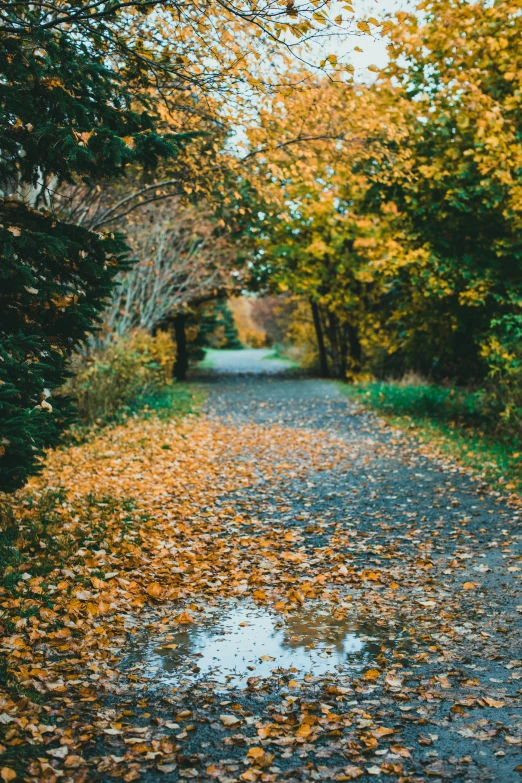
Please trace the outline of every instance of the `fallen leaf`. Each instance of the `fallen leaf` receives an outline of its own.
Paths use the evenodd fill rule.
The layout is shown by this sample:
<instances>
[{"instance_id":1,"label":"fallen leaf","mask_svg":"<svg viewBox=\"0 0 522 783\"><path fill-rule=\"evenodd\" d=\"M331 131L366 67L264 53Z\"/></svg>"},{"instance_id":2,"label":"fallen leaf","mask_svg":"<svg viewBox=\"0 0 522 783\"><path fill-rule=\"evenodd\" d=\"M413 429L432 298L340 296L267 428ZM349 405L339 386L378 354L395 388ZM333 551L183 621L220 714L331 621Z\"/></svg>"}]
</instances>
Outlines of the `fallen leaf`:
<instances>
[{"instance_id":1,"label":"fallen leaf","mask_svg":"<svg viewBox=\"0 0 522 783\"><path fill-rule=\"evenodd\" d=\"M362 767L356 766L351 765L344 768L343 772L346 779L351 780L356 779L365 773Z\"/></svg>"},{"instance_id":2,"label":"fallen leaf","mask_svg":"<svg viewBox=\"0 0 522 783\"><path fill-rule=\"evenodd\" d=\"M375 738L380 738L394 733L394 729L387 727L376 727L378 728L372 730L371 733Z\"/></svg>"},{"instance_id":3,"label":"fallen leaf","mask_svg":"<svg viewBox=\"0 0 522 783\"><path fill-rule=\"evenodd\" d=\"M398 745L391 745L390 750L394 753L404 758L411 758L411 754L409 750L405 747ZM428 744L433 744L431 739ZM425 743L419 743L422 744L427 744Z\"/></svg>"},{"instance_id":4,"label":"fallen leaf","mask_svg":"<svg viewBox=\"0 0 522 783\"><path fill-rule=\"evenodd\" d=\"M68 746L64 745L58 748L54 749L47 750L46 753L56 758L61 759L65 758L68 754Z\"/></svg>"},{"instance_id":5,"label":"fallen leaf","mask_svg":"<svg viewBox=\"0 0 522 783\"><path fill-rule=\"evenodd\" d=\"M380 670L374 669L368 669L363 675L361 679L368 681L373 682L379 678L381 674Z\"/></svg>"},{"instance_id":6,"label":"fallen leaf","mask_svg":"<svg viewBox=\"0 0 522 783\"><path fill-rule=\"evenodd\" d=\"M147 586L146 591L148 595L155 599L160 599L162 596L164 591L163 586L158 583L153 582Z\"/></svg>"},{"instance_id":7,"label":"fallen leaf","mask_svg":"<svg viewBox=\"0 0 522 783\"><path fill-rule=\"evenodd\" d=\"M488 706L496 708L501 708L505 706L505 702L500 701L486 696L487 697L483 697L483 700Z\"/></svg>"},{"instance_id":8,"label":"fallen leaf","mask_svg":"<svg viewBox=\"0 0 522 783\"><path fill-rule=\"evenodd\" d=\"M232 715L223 714L220 715L220 719L223 724L228 727L235 726L241 722L240 718L236 716Z\"/></svg>"}]
</instances>

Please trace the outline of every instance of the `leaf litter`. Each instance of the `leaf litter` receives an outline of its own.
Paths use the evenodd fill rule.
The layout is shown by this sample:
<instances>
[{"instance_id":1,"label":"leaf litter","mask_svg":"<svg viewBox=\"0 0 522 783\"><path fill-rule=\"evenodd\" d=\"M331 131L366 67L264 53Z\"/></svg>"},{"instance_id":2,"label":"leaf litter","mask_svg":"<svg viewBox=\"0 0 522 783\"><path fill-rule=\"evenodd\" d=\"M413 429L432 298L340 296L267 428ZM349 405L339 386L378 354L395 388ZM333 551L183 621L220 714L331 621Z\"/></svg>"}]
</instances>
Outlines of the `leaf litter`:
<instances>
[{"instance_id":1,"label":"leaf litter","mask_svg":"<svg viewBox=\"0 0 522 783\"><path fill-rule=\"evenodd\" d=\"M522 739L519 710L522 663L512 652L508 615L484 582L499 569L519 590L518 501L498 506L498 497L475 485L472 490L502 518L501 536L483 562L479 532L468 535L469 517L459 507L460 470L424 453L406 437L365 418L349 441L332 426L288 426L278 414L268 421L261 422L202 417L178 423L153 418L131 420L83 444L54 451L44 472L16 497L12 514L19 533L20 562L0 596L3 650L12 684L0 694L0 779L74 783L111 778L156 780L155 775L227 781L348 780L388 775L400 781L491 779L491 757L506 764L504 780L518 779L516 760ZM414 503L391 511L390 473L400 469L429 478L420 463L428 458L443 477L433 493L419 480L414 501L424 497L441 520L451 517L452 533L441 522L426 525ZM241 639L253 641L256 634L260 645L240 667L229 660ZM498 677L481 675L487 660L497 660ZM40 509L52 497L52 511L42 526ZM371 508L361 512L361 497L374 500ZM230 657L224 660L214 654L219 643ZM443 739L450 750L439 752Z\"/></svg>"}]
</instances>

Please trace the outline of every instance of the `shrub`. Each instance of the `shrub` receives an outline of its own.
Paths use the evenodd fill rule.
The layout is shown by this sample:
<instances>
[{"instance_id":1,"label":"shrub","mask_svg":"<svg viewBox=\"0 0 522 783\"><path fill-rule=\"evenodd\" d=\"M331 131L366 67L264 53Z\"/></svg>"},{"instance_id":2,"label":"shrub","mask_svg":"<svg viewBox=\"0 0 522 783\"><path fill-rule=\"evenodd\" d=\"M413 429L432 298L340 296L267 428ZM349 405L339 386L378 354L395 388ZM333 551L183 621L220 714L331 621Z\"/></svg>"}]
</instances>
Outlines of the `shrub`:
<instances>
[{"instance_id":1,"label":"shrub","mask_svg":"<svg viewBox=\"0 0 522 783\"><path fill-rule=\"evenodd\" d=\"M488 366L488 395L492 407L496 410L500 429L521 439L522 435L522 316L508 315L492 321L490 333L487 340L482 347L482 355Z\"/></svg>"},{"instance_id":2,"label":"shrub","mask_svg":"<svg viewBox=\"0 0 522 783\"><path fill-rule=\"evenodd\" d=\"M471 427L488 424L493 428L495 418L490 409L486 393L482 390L472 391L455 387L444 387L429 383L420 384L417 379L416 385L406 385L400 382L374 382L352 387L355 393L367 401L372 407L389 414L408 415L418 418L428 418L447 423L451 422Z\"/></svg>"},{"instance_id":3,"label":"shrub","mask_svg":"<svg viewBox=\"0 0 522 783\"><path fill-rule=\"evenodd\" d=\"M95 352L86 357L76 356L72 364L72 377L63 390L76 401L81 419L87 423L109 419L134 403L141 397L159 392L172 383L172 374L175 357L175 345L169 333L160 331L154 337L143 331L136 331L128 336L116 338L110 346L100 351Z\"/></svg>"}]
</instances>

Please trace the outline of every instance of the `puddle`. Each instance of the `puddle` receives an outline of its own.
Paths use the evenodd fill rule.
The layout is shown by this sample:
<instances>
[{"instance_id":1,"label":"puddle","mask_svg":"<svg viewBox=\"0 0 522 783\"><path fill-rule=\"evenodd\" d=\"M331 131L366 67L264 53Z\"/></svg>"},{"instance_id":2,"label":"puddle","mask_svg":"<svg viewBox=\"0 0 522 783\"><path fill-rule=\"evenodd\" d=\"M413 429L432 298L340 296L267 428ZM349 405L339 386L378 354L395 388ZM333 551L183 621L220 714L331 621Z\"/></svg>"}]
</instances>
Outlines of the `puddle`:
<instances>
[{"instance_id":1,"label":"puddle","mask_svg":"<svg viewBox=\"0 0 522 783\"><path fill-rule=\"evenodd\" d=\"M155 639L146 652L143 668L152 678L161 680L164 684L203 679L217 683L229 683L235 686L245 686L249 677L270 677L275 670L294 670L290 675L298 680L307 674L319 675L357 671L371 664L382 651L382 647L405 647L407 640L391 630L372 624L363 623L355 625L352 619L336 619L323 607L307 608L282 616L246 602L217 608L198 625L188 625Z\"/></svg>"}]
</instances>

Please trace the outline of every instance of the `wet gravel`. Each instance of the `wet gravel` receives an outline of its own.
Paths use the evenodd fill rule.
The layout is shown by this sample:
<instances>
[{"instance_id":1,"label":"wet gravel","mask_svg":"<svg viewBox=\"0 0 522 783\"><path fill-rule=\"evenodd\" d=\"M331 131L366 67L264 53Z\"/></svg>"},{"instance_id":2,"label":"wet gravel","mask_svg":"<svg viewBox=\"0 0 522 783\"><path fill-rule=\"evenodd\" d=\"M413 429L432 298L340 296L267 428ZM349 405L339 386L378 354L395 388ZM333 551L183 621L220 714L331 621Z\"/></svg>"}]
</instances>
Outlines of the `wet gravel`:
<instances>
[{"instance_id":1,"label":"wet gravel","mask_svg":"<svg viewBox=\"0 0 522 783\"><path fill-rule=\"evenodd\" d=\"M323 471L312 465L308 476L288 477L278 488L263 480L226 498L240 513L290 528L298 528L309 550L332 546L332 533L353 528L354 547L343 544L347 559L363 568L404 570L405 578L397 597L397 611L389 621L418 625L418 654L397 659L395 669L402 676L400 689L342 676L323 678L303 687L293 706L288 674L273 677L264 687L235 688L232 684L225 694L194 678L168 691L159 677L135 685L135 691L112 695L105 708L126 705L136 726L148 726L159 743L170 736L172 759L140 768L143 781L216 778L221 783L243 780L370 780L377 776L402 781L494 781L514 783L522 778L522 655L520 631L522 616L522 554L519 506L516 500L504 498L464 471L346 399L334 383L282 375L229 375L225 373L198 376L208 393L205 414L234 426L252 422L268 427L276 424L288 428L288 437L301 428L330 433L345 441L348 461ZM393 728L403 753L363 745L351 727L327 730L314 742L300 741L292 746L269 738L263 747L275 756L253 770L244 760L258 726L270 715L286 720L306 700L311 709L356 710L357 720ZM140 629L122 666L130 669L149 643L147 628ZM234 704L242 716L240 729L226 728L218 718ZM95 754L118 753L118 739L96 746ZM411 612L411 607L424 601L429 618ZM379 593L378 582L360 588ZM332 697L336 685L349 695ZM175 719L179 732L164 727ZM403 766L393 771L394 760Z\"/></svg>"}]
</instances>

